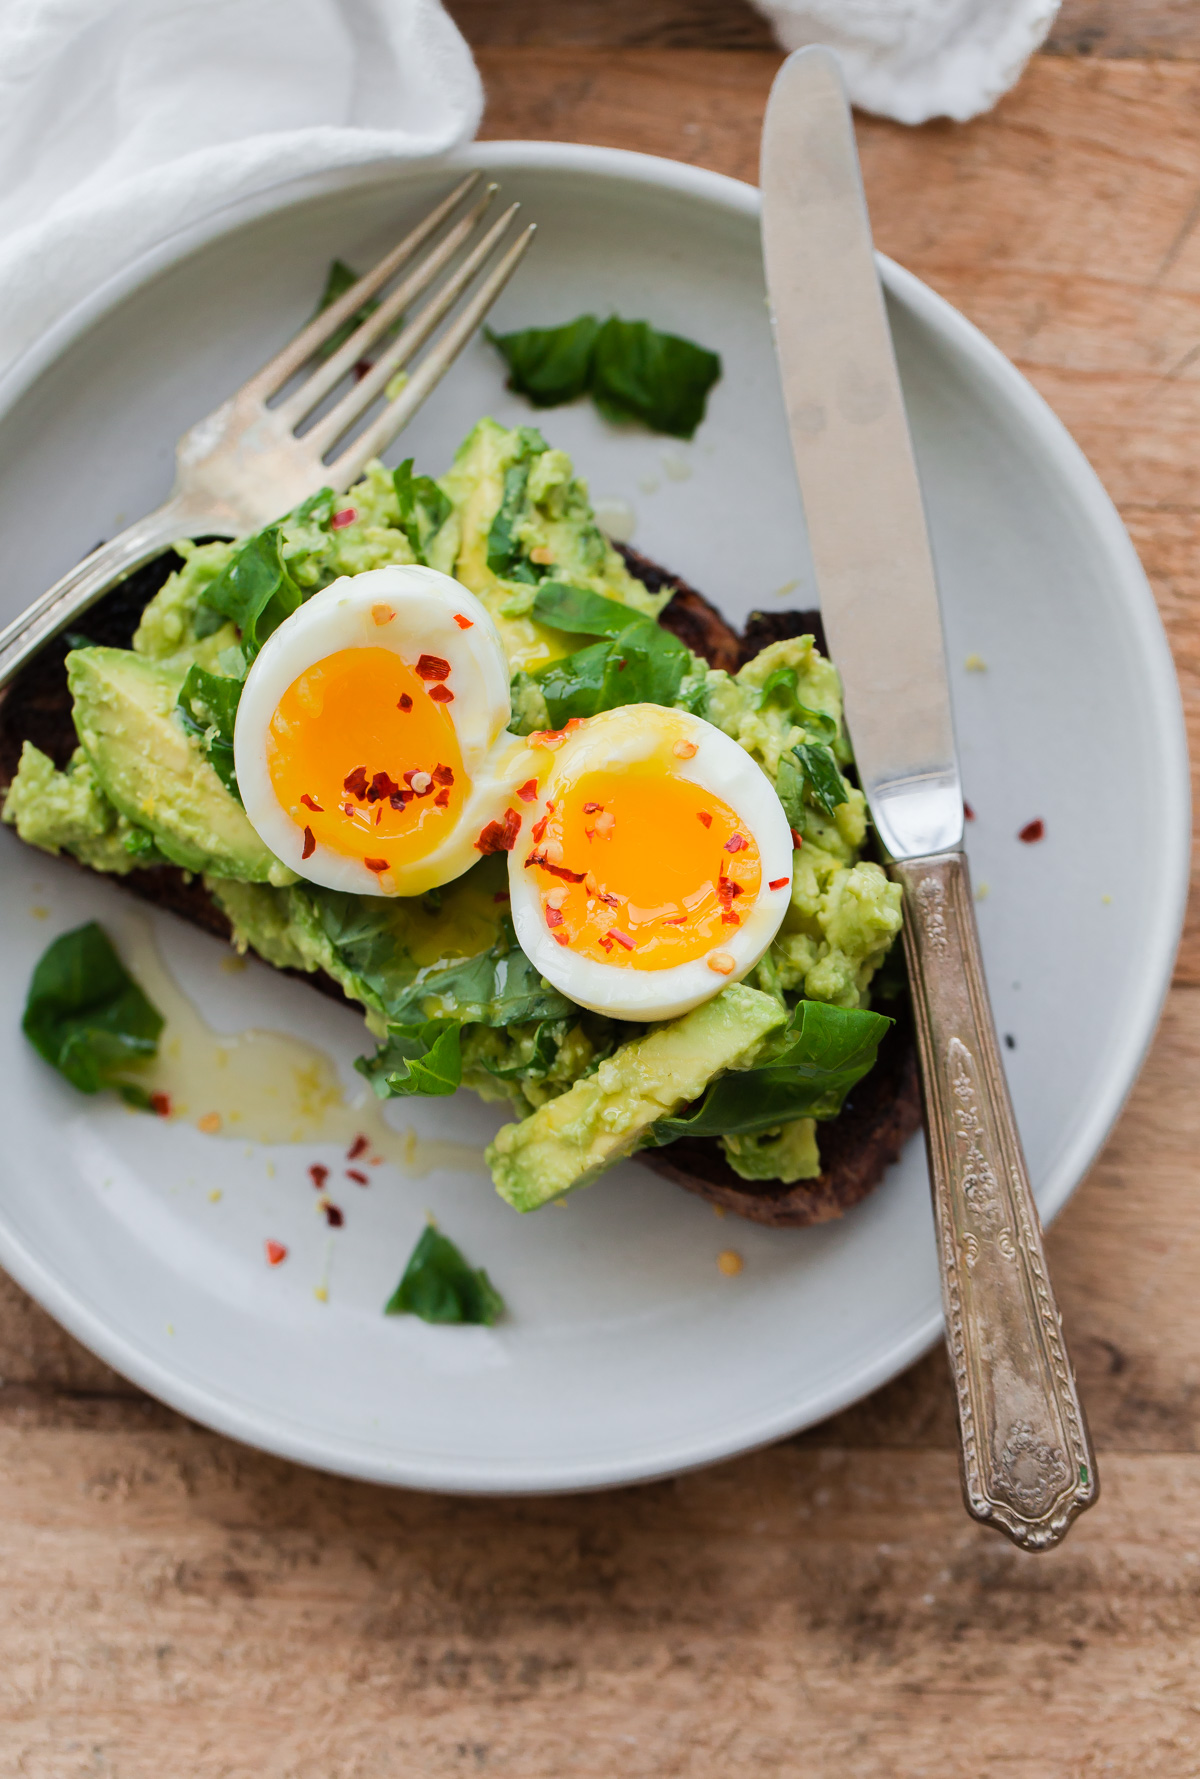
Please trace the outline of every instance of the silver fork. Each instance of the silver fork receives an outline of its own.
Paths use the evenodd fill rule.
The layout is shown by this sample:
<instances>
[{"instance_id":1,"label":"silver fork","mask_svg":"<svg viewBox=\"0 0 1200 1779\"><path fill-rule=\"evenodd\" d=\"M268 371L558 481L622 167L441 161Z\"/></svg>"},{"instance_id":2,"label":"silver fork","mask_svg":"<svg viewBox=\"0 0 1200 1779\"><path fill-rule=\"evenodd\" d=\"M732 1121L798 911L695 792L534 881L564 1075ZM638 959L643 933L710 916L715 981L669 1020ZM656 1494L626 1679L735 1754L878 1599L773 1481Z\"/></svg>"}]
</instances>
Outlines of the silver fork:
<instances>
[{"instance_id":1,"label":"silver fork","mask_svg":"<svg viewBox=\"0 0 1200 1779\"><path fill-rule=\"evenodd\" d=\"M41 646L127 574L183 537L237 536L263 528L323 485L342 493L405 426L461 352L516 269L536 230L531 224L503 244L519 205L513 204L486 228L483 221L496 190L476 172L463 181L394 248L217 409L182 435L176 447L176 481L165 503L92 552L0 633L0 689ZM327 412L311 418L328 396L464 249L461 262L379 355L371 367ZM392 400L349 441L337 448L473 285L473 293ZM414 260L410 270L339 348L321 362L314 356L359 309ZM425 253L421 252L468 197L469 207ZM271 400L307 369L303 380L272 407Z\"/></svg>"}]
</instances>

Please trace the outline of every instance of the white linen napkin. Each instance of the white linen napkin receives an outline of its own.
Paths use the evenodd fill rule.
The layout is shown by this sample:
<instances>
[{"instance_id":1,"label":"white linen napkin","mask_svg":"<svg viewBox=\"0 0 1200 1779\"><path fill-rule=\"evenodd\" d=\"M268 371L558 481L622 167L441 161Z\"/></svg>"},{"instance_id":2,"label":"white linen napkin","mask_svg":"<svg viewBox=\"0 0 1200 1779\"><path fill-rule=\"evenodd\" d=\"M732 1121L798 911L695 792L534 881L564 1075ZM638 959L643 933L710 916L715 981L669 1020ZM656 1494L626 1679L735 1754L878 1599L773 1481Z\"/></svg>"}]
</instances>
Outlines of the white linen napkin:
<instances>
[{"instance_id":1,"label":"white linen napkin","mask_svg":"<svg viewBox=\"0 0 1200 1779\"><path fill-rule=\"evenodd\" d=\"M330 168L401 161L444 152L475 135L483 93L469 50L438 0L4 0L0 7L0 371L87 293L151 246L231 203Z\"/></svg>"},{"instance_id":2,"label":"white linen napkin","mask_svg":"<svg viewBox=\"0 0 1200 1779\"><path fill-rule=\"evenodd\" d=\"M963 122L989 109L1018 79L1028 59L1044 40L1059 9L1059 0L754 0L771 22L782 46L790 51L815 42L826 45L838 52L852 104L911 125L942 115Z\"/></svg>"}]
</instances>

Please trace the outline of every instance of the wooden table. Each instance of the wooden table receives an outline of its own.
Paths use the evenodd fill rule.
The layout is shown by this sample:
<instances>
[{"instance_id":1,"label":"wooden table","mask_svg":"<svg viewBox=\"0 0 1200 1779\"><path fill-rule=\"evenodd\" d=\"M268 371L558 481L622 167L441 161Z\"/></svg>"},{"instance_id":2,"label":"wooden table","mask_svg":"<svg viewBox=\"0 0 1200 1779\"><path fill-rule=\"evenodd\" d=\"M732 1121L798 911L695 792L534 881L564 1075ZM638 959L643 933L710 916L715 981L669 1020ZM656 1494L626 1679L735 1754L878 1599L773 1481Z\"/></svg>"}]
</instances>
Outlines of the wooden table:
<instances>
[{"instance_id":1,"label":"wooden table","mask_svg":"<svg viewBox=\"0 0 1200 1779\"><path fill-rule=\"evenodd\" d=\"M0 1776L144 1779L351 1779L490 1774L512 1779L739 1779L773 1773L828 1779L1067 1779L1200 1774L1200 929L1194 910L1158 1041L1113 1141L1050 1235L1051 1258L1103 1466L1104 1498L1057 1553L1029 1558L965 1519L959 1500L950 1387L940 1352L865 1403L801 1438L696 1476L593 1497L511 1502L446 1500L333 1481L202 1432L144 1397L75 1345L11 1284L0 1289ZM1173 646L1193 727L1200 718L1200 22L1191 0L1069 0L1046 52L989 118L909 130L864 117L859 131L879 244L959 306L1018 363L1073 431L1118 503L1148 569ZM456 0L488 85L485 136L560 138L631 146L754 178L762 104L779 59L758 19L728 0Z\"/></svg>"}]
</instances>

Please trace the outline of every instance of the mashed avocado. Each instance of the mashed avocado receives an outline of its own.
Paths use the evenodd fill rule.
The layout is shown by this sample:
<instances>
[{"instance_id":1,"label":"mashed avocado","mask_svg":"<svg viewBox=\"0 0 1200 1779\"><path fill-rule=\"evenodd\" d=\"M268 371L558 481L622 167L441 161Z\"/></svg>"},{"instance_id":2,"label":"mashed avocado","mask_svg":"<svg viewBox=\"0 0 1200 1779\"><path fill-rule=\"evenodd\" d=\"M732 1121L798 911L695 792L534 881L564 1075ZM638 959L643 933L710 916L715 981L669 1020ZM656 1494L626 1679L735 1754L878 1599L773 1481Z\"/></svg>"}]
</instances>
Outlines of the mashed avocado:
<instances>
[{"instance_id":1,"label":"mashed avocado","mask_svg":"<svg viewBox=\"0 0 1200 1779\"><path fill-rule=\"evenodd\" d=\"M208 754L213 733L185 723L176 702L190 667L239 682L248 667L238 628L207 600L241 545L180 543L183 564L147 606L129 650L79 648L68 657L80 747L64 771L28 743L2 813L27 842L113 874L170 861L197 872L232 924L235 944L279 967L326 972L361 1006L377 1039L447 1016L461 1022L462 1084L511 1106L519 1121L498 1134L493 1160L500 1191L524 1209L579 1184L637 1145L649 1122L695 1099L722 1070L747 1066L798 996L851 1010L867 1004L871 979L901 927L900 890L863 855L868 826L863 794L838 776L850 762L836 671L807 636L772 644L734 676L691 662L676 699L732 735L775 782L799 841L790 907L776 940L749 981L663 1028L629 1027L582 1011L535 979L515 945L503 901L503 860L488 859L442 891L407 901L337 895L301 881L264 847ZM546 704L533 672L572 651L578 640L532 616L538 586L549 578L595 592L653 619L666 601L637 582L596 524L585 485L535 428L506 429L486 418L474 428L417 515L394 474L375 462L344 498L316 497L275 526L280 564L304 597L345 574L420 559L457 577L495 617L514 677L514 731L544 725ZM815 1123L806 1117L765 1133L724 1139L731 1165L746 1178L803 1179L820 1172ZM821 780L806 780L796 762L821 755ZM355 517L334 529L329 520L349 507Z\"/></svg>"}]
</instances>

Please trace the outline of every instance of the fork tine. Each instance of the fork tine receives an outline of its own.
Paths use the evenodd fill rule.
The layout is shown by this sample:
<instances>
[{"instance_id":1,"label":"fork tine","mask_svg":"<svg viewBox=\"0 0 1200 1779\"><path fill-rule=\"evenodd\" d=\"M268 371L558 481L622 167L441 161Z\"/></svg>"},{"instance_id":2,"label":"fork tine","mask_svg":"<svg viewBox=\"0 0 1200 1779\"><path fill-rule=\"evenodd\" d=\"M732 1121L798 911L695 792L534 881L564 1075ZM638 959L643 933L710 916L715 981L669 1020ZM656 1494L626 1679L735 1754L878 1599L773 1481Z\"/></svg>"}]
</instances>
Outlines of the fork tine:
<instances>
[{"instance_id":1,"label":"fork tine","mask_svg":"<svg viewBox=\"0 0 1200 1779\"><path fill-rule=\"evenodd\" d=\"M536 224L530 224L521 232L477 290L475 295L436 343L402 391L328 466L325 480L336 489L342 492L359 476L369 460L383 452L412 417L458 357L517 268L536 232Z\"/></svg>"},{"instance_id":2,"label":"fork tine","mask_svg":"<svg viewBox=\"0 0 1200 1779\"><path fill-rule=\"evenodd\" d=\"M481 197L382 303L326 361L316 367L298 389L272 411L281 425L294 429L362 358L368 349L402 317L412 300L427 288L470 236L491 203L498 186L490 184Z\"/></svg>"},{"instance_id":3,"label":"fork tine","mask_svg":"<svg viewBox=\"0 0 1200 1779\"><path fill-rule=\"evenodd\" d=\"M368 272L338 299L306 325L297 336L246 382L239 394L255 396L264 400L281 388L346 321L391 278L440 226L465 196L477 186L483 176L478 171L469 175Z\"/></svg>"},{"instance_id":4,"label":"fork tine","mask_svg":"<svg viewBox=\"0 0 1200 1779\"><path fill-rule=\"evenodd\" d=\"M394 374L412 358L464 292L469 288L482 266L489 259L521 206L515 202L501 215L455 271L405 327L399 337L380 356L364 377L345 393L337 405L304 435L305 442L322 455L371 407Z\"/></svg>"}]
</instances>

